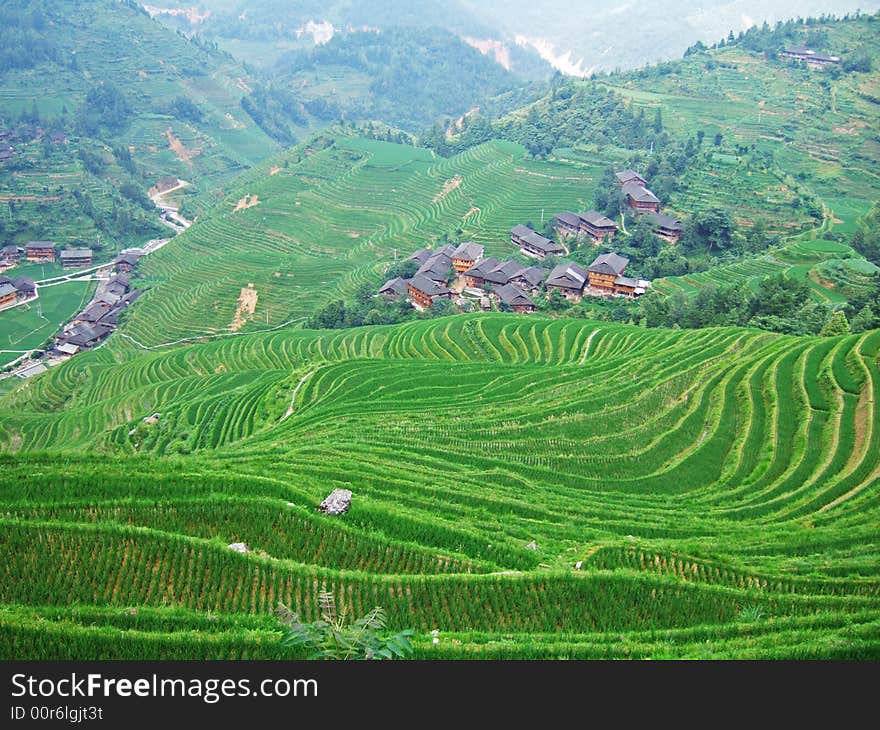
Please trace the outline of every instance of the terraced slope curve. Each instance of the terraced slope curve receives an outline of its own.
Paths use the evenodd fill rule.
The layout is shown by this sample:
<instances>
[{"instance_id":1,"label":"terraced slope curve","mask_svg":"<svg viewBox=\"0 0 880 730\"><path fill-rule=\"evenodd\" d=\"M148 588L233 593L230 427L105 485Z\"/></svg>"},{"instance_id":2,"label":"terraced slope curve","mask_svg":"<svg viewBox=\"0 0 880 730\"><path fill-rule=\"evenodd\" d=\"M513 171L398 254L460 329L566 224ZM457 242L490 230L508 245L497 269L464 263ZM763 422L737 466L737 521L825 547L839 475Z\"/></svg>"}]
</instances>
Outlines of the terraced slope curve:
<instances>
[{"instance_id":1,"label":"terraced slope curve","mask_svg":"<svg viewBox=\"0 0 880 730\"><path fill-rule=\"evenodd\" d=\"M396 625L417 629L420 656L475 657L622 656L880 657L880 565L877 536L880 475L880 416L878 410L880 331L840 338L790 338L751 330L657 331L592 322L498 315L477 315L353 331L268 333L148 353L115 346L77 358L0 399L0 441L8 452L0 472L0 538L10 558L0 570L0 653L50 656L277 657L272 609L280 600L313 613L316 593L325 586L356 611L384 604ZM353 489L355 505L343 518L327 518L313 509L334 486ZM246 542L255 552L244 556L226 549L231 542ZM141 423L154 410L162 414L158 424ZM429 641L432 628L444 638L436 648Z\"/></svg>"}]
</instances>

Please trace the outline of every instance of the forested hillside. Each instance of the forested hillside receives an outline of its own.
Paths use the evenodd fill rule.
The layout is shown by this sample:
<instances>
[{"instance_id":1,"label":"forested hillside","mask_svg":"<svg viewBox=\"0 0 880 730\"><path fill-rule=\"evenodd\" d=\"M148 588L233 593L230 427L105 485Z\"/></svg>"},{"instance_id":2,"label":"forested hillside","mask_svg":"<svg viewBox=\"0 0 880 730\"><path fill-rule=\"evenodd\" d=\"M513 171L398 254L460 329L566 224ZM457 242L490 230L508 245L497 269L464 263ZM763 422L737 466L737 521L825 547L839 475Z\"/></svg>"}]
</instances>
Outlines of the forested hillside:
<instances>
[{"instance_id":1,"label":"forested hillside","mask_svg":"<svg viewBox=\"0 0 880 730\"><path fill-rule=\"evenodd\" d=\"M5 242L18 242L32 238L47 238L64 243L101 238L105 242L156 235L160 230L145 192L160 177L176 176L191 183L187 196L193 211L204 210L219 187L278 147L241 108L240 101L249 91L251 78L232 57L184 38L153 20L136 3L111 0L65 0L61 2L11 0L0 9L4 37L0 54L0 129L7 131L15 157L0 164L0 194L10 205L3 235Z\"/></svg>"}]
</instances>

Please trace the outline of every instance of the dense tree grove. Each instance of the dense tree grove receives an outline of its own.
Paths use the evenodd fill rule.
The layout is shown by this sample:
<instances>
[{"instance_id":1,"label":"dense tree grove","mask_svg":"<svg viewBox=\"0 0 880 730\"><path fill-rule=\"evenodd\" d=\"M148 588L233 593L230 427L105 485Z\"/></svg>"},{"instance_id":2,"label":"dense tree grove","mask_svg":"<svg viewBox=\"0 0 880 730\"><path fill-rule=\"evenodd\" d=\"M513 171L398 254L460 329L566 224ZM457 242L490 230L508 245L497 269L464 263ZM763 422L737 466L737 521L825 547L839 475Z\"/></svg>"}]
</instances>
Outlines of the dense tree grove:
<instances>
[{"instance_id":1,"label":"dense tree grove","mask_svg":"<svg viewBox=\"0 0 880 730\"><path fill-rule=\"evenodd\" d=\"M270 136L285 145L294 145L298 141L290 123L301 124L307 124L307 118L304 114L302 104L287 89L281 88L273 84L260 84L255 87L253 92L242 98L241 105L245 112Z\"/></svg>"},{"instance_id":2,"label":"dense tree grove","mask_svg":"<svg viewBox=\"0 0 880 730\"><path fill-rule=\"evenodd\" d=\"M700 328L714 326L749 326L792 335L832 335L864 331L880 325L880 321L875 313L880 310L880 276L866 293L853 298L845 308L837 309L815 302L806 283L780 275L765 278L756 292L744 284L731 286L706 286L691 298L679 291L670 296L653 293L645 297L641 303L642 314L648 327Z\"/></svg>"},{"instance_id":3,"label":"dense tree grove","mask_svg":"<svg viewBox=\"0 0 880 730\"><path fill-rule=\"evenodd\" d=\"M554 149L571 147L586 143L615 146L636 150L654 150L658 152L671 144L672 138L664 129L661 115L646 116L643 109L635 109L618 95L599 83L585 83L557 76L552 81L550 94L542 101L531 106L524 115L512 115L495 122L478 115L466 118L453 129L447 124L437 124L422 137L421 143L444 156L452 155L493 138L502 138L523 144L533 156L547 157Z\"/></svg>"},{"instance_id":4,"label":"dense tree grove","mask_svg":"<svg viewBox=\"0 0 880 730\"><path fill-rule=\"evenodd\" d=\"M462 114L484 103L485 99L511 90L521 83L516 77L453 34L438 28L424 29L391 27L377 33L367 31L335 35L330 41L307 52L292 52L284 55L275 65L275 76L316 71L329 67L344 67L365 74L370 78L369 97L346 106L341 102L319 106L316 110L323 119L333 112L357 119L378 119L411 130L420 129L439 117Z\"/></svg>"},{"instance_id":5,"label":"dense tree grove","mask_svg":"<svg viewBox=\"0 0 880 730\"><path fill-rule=\"evenodd\" d=\"M118 134L127 126L133 114L132 106L122 91L111 82L105 81L90 88L86 95L85 101L78 111L76 122L78 132L83 136L98 137L103 132Z\"/></svg>"},{"instance_id":6,"label":"dense tree grove","mask_svg":"<svg viewBox=\"0 0 880 730\"><path fill-rule=\"evenodd\" d=\"M876 203L862 224L854 234L851 241L852 247L875 265L880 266L880 203Z\"/></svg>"},{"instance_id":7,"label":"dense tree grove","mask_svg":"<svg viewBox=\"0 0 880 730\"><path fill-rule=\"evenodd\" d=\"M0 44L0 75L11 70L30 69L45 61L61 62L62 56L60 49L43 34L47 21L42 2L35 0L4 0L0 9L0 27L2 34Z\"/></svg>"}]
</instances>

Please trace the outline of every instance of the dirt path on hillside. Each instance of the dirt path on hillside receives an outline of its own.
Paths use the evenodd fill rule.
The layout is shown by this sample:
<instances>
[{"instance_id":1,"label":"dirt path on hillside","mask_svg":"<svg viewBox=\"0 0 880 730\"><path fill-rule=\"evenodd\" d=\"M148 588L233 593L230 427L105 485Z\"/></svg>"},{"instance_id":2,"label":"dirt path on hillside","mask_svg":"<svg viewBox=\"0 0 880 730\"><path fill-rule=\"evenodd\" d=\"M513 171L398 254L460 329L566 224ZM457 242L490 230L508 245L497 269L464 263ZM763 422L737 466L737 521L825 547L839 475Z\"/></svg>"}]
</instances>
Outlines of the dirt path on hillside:
<instances>
[{"instance_id":1,"label":"dirt path on hillside","mask_svg":"<svg viewBox=\"0 0 880 730\"><path fill-rule=\"evenodd\" d=\"M572 181L585 182L592 181L593 177L567 177L551 175L531 171L521 168L515 168L515 172L541 178L555 180Z\"/></svg>"},{"instance_id":2,"label":"dirt path on hillside","mask_svg":"<svg viewBox=\"0 0 880 730\"><path fill-rule=\"evenodd\" d=\"M481 209L478 207L472 207L463 217L462 221L467 221L470 217L477 213L481 212Z\"/></svg>"},{"instance_id":3,"label":"dirt path on hillside","mask_svg":"<svg viewBox=\"0 0 880 730\"><path fill-rule=\"evenodd\" d=\"M173 130L170 126L162 135L168 141L169 147L175 154L180 161L192 166L192 159L201 154L202 148L187 149L179 139L174 136Z\"/></svg>"},{"instance_id":4,"label":"dirt path on hillside","mask_svg":"<svg viewBox=\"0 0 880 730\"><path fill-rule=\"evenodd\" d=\"M231 325L231 330L236 333L243 327L249 318L253 317L257 305L258 297L257 291L253 288L253 284L249 284L248 287L242 288L238 301L238 306Z\"/></svg>"},{"instance_id":5,"label":"dirt path on hillside","mask_svg":"<svg viewBox=\"0 0 880 730\"><path fill-rule=\"evenodd\" d=\"M247 194L242 199L237 202L233 212L234 213L254 207L260 204L258 196Z\"/></svg>"},{"instance_id":6,"label":"dirt path on hillside","mask_svg":"<svg viewBox=\"0 0 880 730\"><path fill-rule=\"evenodd\" d=\"M453 191L459 188L463 181L462 176L457 174L451 179L446 181L441 192L436 195L433 201L435 203L441 202L444 199Z\"/></svg>"}]
</instances>

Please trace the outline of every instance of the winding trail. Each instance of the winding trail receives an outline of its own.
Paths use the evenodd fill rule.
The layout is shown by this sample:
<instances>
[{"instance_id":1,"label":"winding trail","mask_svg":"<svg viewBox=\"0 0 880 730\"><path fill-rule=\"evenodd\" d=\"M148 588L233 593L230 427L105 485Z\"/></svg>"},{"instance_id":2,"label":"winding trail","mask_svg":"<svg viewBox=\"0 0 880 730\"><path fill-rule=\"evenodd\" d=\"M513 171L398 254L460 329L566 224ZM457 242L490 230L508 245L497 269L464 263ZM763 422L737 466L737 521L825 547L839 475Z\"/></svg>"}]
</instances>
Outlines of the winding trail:
<instances>
[{"instance_id":1,"label":"winding trail","mask_svg":"<svg viewBox=\"0 0 880 730\"><path fill-rule=\"evenodd\" d=\"M294 403L296 396L306 380L313 376L317 370L317 369L307 372L301 379L300 379L292 392L289 407L284 415L278 423L282 423L288 419L294 412Z\"/></svg>"}]
</instances>

